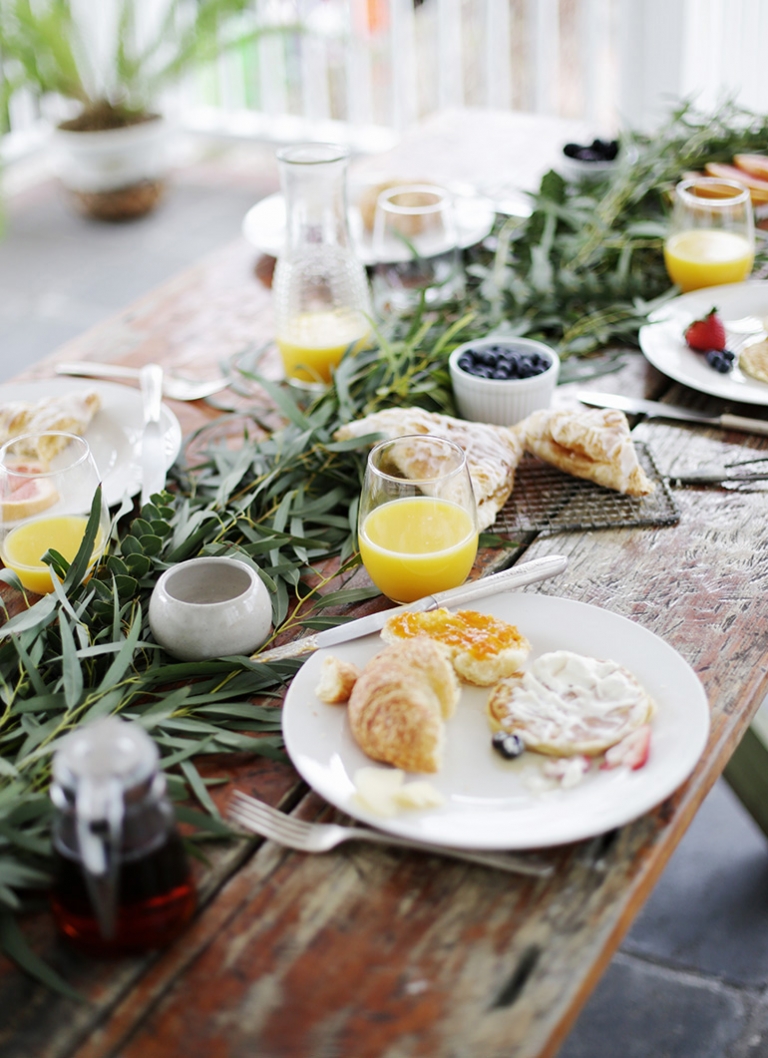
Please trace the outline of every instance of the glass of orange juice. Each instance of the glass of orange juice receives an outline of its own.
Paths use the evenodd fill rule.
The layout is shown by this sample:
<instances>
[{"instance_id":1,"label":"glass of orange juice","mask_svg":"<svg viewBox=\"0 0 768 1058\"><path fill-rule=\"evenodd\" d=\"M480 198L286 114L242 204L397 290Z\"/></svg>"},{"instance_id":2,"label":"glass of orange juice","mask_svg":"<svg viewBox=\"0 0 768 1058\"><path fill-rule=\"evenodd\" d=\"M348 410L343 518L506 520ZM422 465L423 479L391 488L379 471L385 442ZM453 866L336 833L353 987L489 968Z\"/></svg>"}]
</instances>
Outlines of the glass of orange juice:
<instances>
[{"instance_id":1,"label":"glass of orange juice","mask_svg":"<svg viewBox=\"0 0 768 1058\"><path fill-rule=\"evenodd\" d=\"M685 292L709 286L741 282L750 274L754 259L754 222L749 190L737 182L713 177L691 177L676 186L671 230L664 247L665 264L670 278Z\"/></svg>"},{"instance_id":2,"label":"glass of orange juice","mask_svg":"<svg viewBox=\"0 0 768 1058\"><path fill-rule=\"evenodd\" d=\"M42 595L53 591L53 579L56 575L44 557L50 551L55 551L69 563L73 561L82 543L100 476L87 442L81 437L59 431L51 431L36 435L25 435L9 440L0 450L0 556L5 566L15 572L26 590ZM88 565L94 565L106 547L110 526L108 509L102 497L98 529Z\"/></svg>"},{"instance_id":3,"label":"glass of orange juice","mask_svg":"<svg viewBox=\"0 0 768 1058\"><path fill-rule=\"evenodd\" d=\"M478 545L478 523L475 497L464 451L452 441L417 434L380 442L369 454L358 515L358 540L363 563L373 583L389 598L399 603L408 603L437 592L459 586L465 581L473 565Z\"/></svg>"}]
</instances>

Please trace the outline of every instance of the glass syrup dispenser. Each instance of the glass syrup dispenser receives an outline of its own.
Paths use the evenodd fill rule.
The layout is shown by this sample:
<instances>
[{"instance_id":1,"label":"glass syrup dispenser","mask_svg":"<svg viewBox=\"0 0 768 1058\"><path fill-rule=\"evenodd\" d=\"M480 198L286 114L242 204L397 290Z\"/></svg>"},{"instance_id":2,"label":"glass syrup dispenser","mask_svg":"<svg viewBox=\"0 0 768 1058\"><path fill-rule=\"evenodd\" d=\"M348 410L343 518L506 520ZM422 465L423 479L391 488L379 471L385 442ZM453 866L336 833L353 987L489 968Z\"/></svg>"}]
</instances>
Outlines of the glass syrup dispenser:
<instances>
[{"instance_id":1,"label":"glass syrup dispenser","mask_svg":"<svg viewBox=\"0 0 768 1058\"><path fill-rule=\"evenodd\" d=\"M346 171L350 152L343 146L319 143L297 145L281 149L277 154L286 209L286 242L277 262L273 284L276 335L287 378L294 384L307 388L324 388L331 380L331 373L347 348L363 343L370 332L370 293L365 269L350 245L346 200Z\"/></svg>"},{"instance_id":2,"label":"glass syrup dispenser","mask_svg":"<svg viewBox=\"0 0 768 1058\"><path fill-rule=\"evenodd\" d=\"M111 716L90 723L66 736L54 758L51 797L56 811L53 833L56 870L51 902L55 919L62 932L79 947L97 955L158 948L170 942L190 919L196 906L195 890L180 835L177 830L156 745L140 725Z\"/></svg>"}]
</instances>

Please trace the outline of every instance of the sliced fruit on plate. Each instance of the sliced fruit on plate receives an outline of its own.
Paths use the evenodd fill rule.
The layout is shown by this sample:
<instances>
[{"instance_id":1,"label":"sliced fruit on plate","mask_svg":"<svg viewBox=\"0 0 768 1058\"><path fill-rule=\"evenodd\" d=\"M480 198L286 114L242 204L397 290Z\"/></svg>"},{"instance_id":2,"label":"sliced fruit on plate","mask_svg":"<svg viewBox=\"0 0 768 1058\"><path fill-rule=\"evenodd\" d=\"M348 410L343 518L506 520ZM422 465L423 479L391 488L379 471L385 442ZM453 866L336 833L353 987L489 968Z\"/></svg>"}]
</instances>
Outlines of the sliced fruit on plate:
<instances>
[{"instance_id":1,"label":"sliced fruit on plate","mask_svg":"<svg viewBox=\"0 0 768 1058\"><path fill-rule=\"evenodd\" d=\"M53 505L59 498L58 493L52 481L46 477L16 477L12 473L2 484L3 490L0 502L3 521L16 521L33 516ZM31 473L39 474L48 468L45 464L31 461L27 463L15 463L10 468L18 474Z\"/></svg>"},{"instance_id":2,"label":"sliced fruit on plate","mask_svg":"<svg viewBox=\"0 0 768 1058\"><path fill-rule=\"evenodd\" d=\"M705 167L707 173L711 176L729 180L737 181L749 189L753 203L763 203L768 202L768 180L763 180L751 175L746 170L722 163L707 163Z\"/></svg>"},{"instance_id":3,"label":"sliced fruit on plate","mask_svg":"<svg viewBox=\"0 0 768 1058\"><path fill-rule=\"evenodd\" d=\"M734 163L739 169L744 171L754 177L764 180L768 180L768 156L755 154L738 154L734 156Z\"/></svg>"}]
</instances>

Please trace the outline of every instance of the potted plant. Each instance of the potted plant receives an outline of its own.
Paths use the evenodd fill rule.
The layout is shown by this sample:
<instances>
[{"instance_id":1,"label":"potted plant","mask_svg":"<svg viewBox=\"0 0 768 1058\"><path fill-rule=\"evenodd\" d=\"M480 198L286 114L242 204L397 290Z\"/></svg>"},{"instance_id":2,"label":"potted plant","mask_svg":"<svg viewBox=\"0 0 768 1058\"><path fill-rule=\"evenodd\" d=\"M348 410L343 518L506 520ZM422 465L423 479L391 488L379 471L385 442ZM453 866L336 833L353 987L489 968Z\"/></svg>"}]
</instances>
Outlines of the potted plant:
<instances>
[{"instance_id":1,"label":"potted plant","mask_svg":"<svg viewBox=\"0 0 768 1058\"><path fill-rule=\"evenodd\" d=\"M24 86L39 97L58 96L73 102L75 114L55 127L54 138L59 176L81 210L101 219L121 219L143 215L156 205L164 189L168 131L156 103L159 92L196 67L217 57L223 49L255 37L262 30L247 21L251 0L168 0L164 3L129 0L100 1L84 20L85 5L74 0L2 0L0 7L0 54L2 61L0 105L4 108L13 93ZM154 26L148 40L146 22L149 16Z\"/></svg>"}]
</instances>

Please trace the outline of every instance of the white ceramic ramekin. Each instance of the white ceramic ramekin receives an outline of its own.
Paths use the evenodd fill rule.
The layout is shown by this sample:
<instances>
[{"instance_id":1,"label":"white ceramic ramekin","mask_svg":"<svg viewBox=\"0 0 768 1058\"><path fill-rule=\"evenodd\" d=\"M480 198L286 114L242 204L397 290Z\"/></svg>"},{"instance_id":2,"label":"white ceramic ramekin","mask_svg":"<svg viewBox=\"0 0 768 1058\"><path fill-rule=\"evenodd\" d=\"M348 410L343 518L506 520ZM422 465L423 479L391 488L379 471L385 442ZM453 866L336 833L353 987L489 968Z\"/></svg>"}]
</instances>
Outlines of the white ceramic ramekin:
<instances>
[{"instance_id":1,"label":"white ceramic ramekin","mask_svg":"<svg viewBox=\"0 0 768 1058\"><path fill-rule=\"evenodd\" d=\"M155 640L179 660L202 660L229 655L250 655L268 636L271 625L271 604L268 592L256 571L244 562L226 557L202 557L183 562L171 567L161 575L151 595L149 609L149 622Z\"/></svg>"},{"instance_id":2,"label":"white ceramic ramekin","mask_svg":"<svg viewBox=\"0 0 768 1058\"><path fill-rule=\"evenodd\" d=\"M560 362L554 350L540 342L520 337L490 337L465 343L451 352L449 366L454 396L459 413L463 418L474 421L510 426L520 421L532 412L549 406L558 379ZM482 378L469 374L457 364L463 352L470 349L476 350L493 346L506 346L527 353L538 353L550 361L550 367L540 374L524 379L499 380Z\"/></svg>"}]
</instances>

